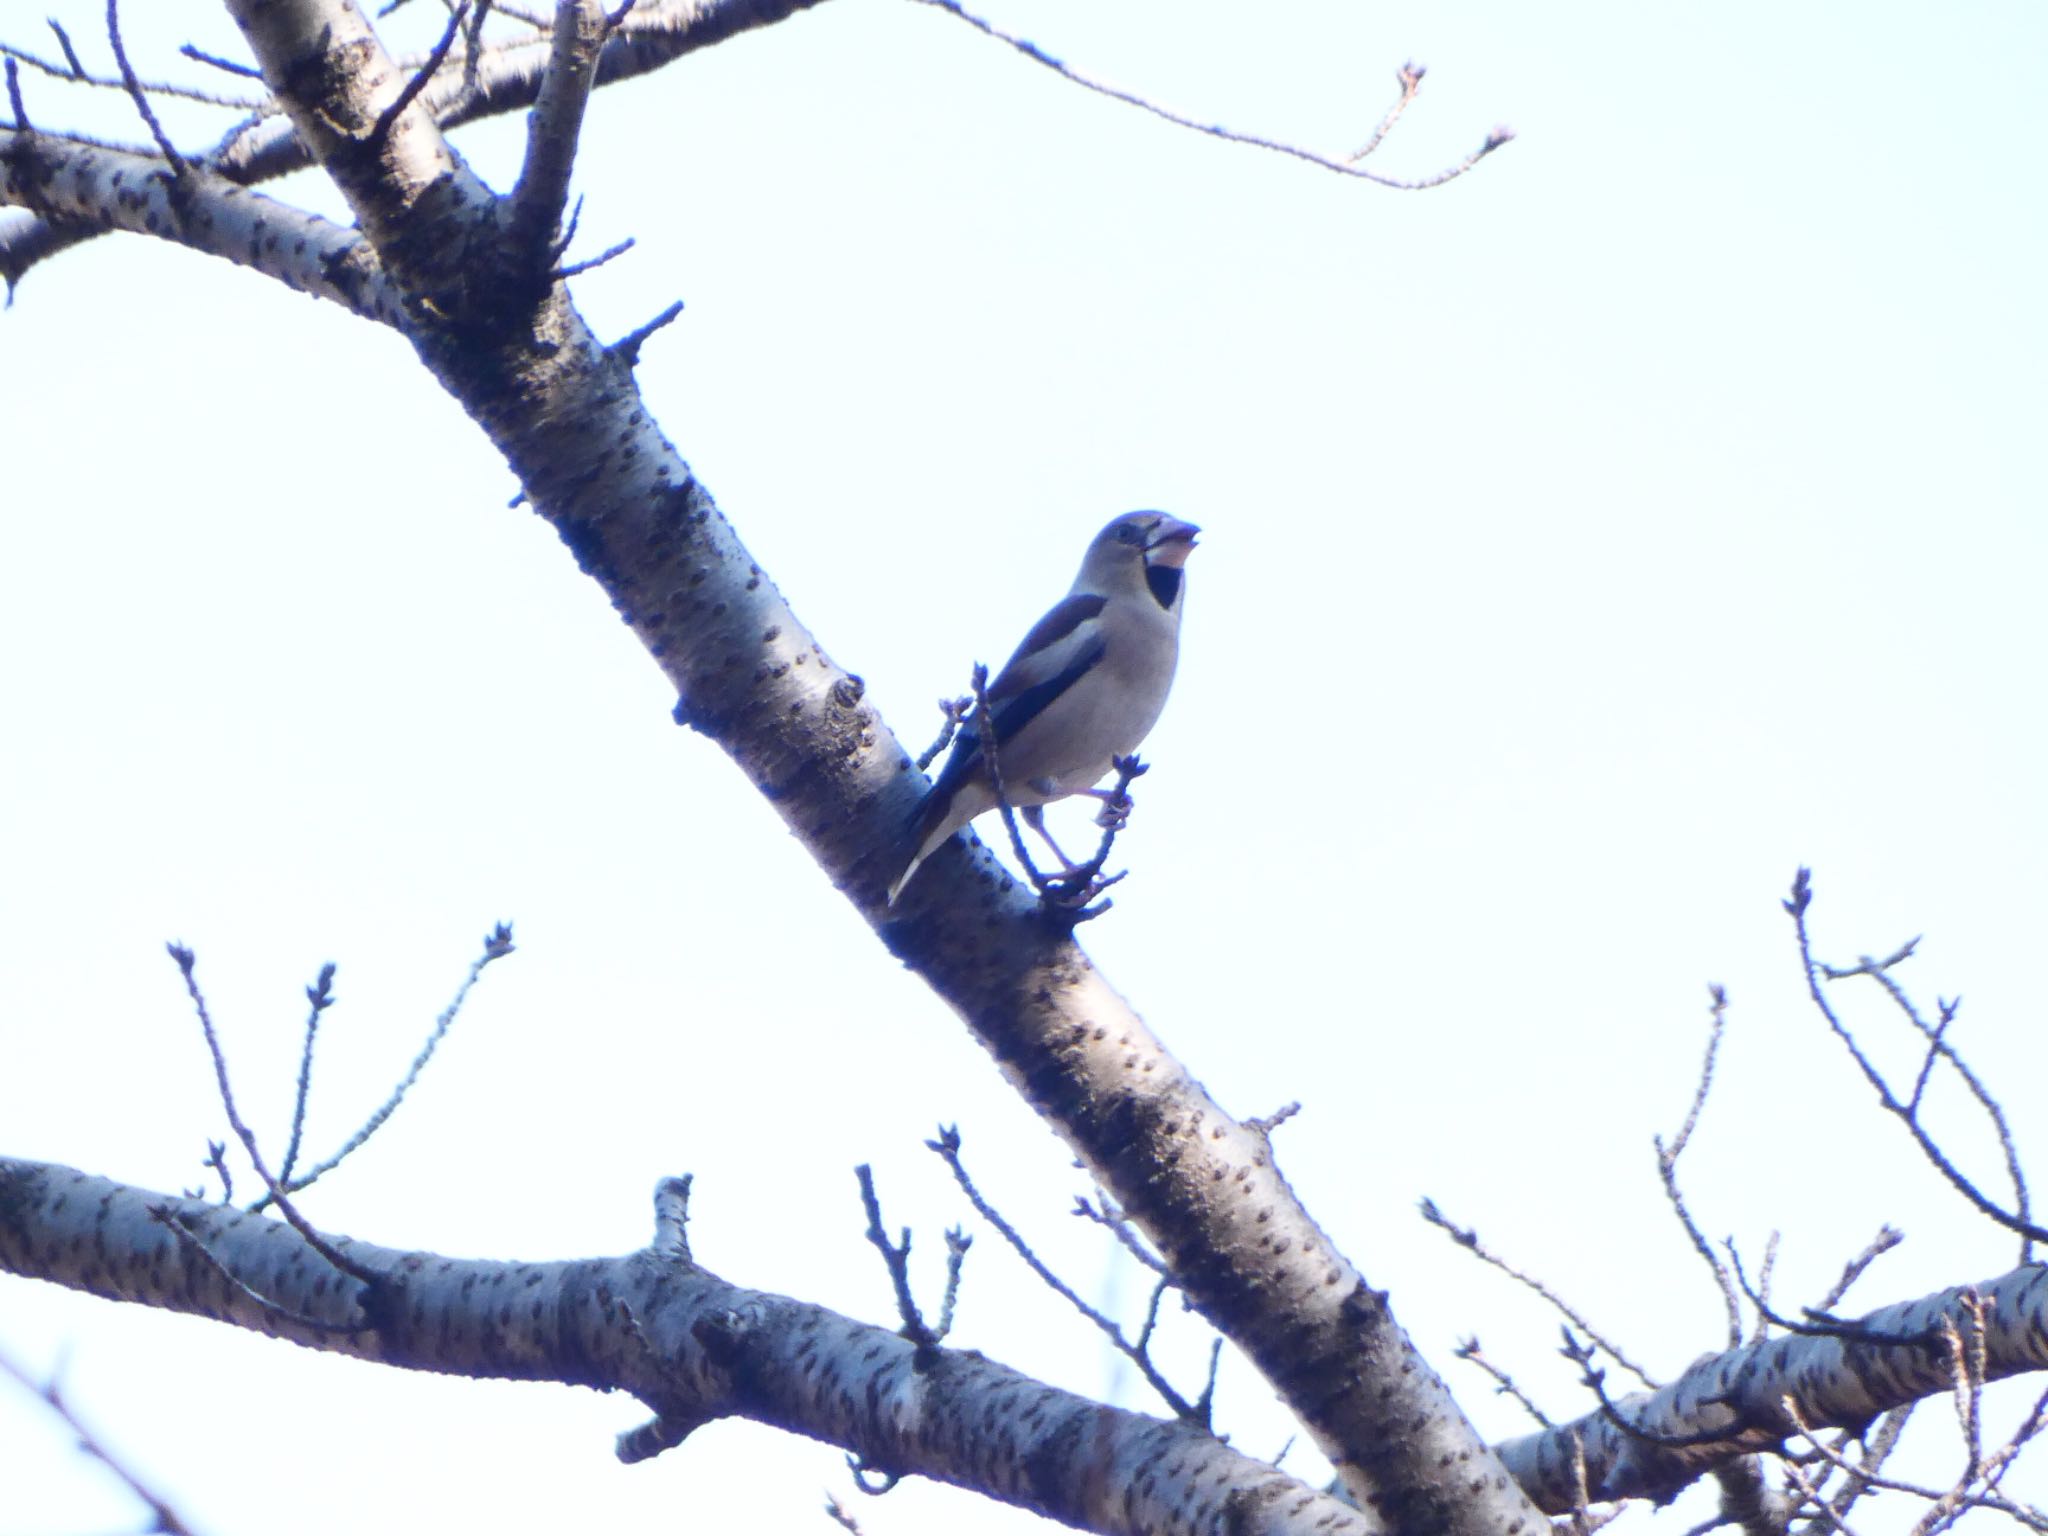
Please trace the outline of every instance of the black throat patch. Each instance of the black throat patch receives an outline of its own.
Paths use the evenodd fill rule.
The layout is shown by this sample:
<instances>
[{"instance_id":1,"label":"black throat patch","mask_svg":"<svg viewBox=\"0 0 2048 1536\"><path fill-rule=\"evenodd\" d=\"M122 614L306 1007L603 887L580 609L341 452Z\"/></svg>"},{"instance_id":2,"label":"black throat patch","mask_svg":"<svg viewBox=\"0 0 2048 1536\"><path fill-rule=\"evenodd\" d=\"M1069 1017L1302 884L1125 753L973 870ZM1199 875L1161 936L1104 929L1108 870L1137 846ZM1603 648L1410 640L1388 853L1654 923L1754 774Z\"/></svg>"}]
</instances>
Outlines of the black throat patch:
<instances>
[{"instance_id":1,"label":"black throat patch","mask_svg":"<svg viewBox=\"0 0 2048 1536\"><path fill-rule=\"evenodd\" d=\"M1182 569L1176 566L1149 563L1146 569L1146 578L1150 591L1161 607L1170 609L1179 595L1183 574Z\"/></svg>"}]
</instances>

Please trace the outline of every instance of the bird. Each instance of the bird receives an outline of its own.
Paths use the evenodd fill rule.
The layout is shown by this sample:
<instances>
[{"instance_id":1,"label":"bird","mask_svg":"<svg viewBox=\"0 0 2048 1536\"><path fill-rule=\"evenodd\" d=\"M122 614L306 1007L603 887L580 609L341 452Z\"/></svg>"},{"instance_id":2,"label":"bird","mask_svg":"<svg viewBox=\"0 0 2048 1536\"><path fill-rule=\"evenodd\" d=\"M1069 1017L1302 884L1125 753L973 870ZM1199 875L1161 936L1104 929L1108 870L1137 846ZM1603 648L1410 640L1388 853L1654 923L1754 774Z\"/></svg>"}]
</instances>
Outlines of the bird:
<instances>
[{"instance_id":1,"label":"bird","mask_svg":"<svg viewBox=\"0 0 2048 1536\"><path fill-rule=\"evenodd\" d=\"M984 735L992 725L1004 795L1070 870L1074 867L1043 827L1043 805L1074 794L1110 795L1093 787L1112 770L1113 759L1134 753L1162 713L1176 669L1185 588L1184 567L1200 529L1161 511L1129 512L1110 521L1091 541L1070 591L1033 626L986 691L987 722L978 707L963 721L942 769L909 819L900 845L908 859L887 894L891 908L927 858L961 828L998 804L984 753Z\"/></svg>"}]
</instances>

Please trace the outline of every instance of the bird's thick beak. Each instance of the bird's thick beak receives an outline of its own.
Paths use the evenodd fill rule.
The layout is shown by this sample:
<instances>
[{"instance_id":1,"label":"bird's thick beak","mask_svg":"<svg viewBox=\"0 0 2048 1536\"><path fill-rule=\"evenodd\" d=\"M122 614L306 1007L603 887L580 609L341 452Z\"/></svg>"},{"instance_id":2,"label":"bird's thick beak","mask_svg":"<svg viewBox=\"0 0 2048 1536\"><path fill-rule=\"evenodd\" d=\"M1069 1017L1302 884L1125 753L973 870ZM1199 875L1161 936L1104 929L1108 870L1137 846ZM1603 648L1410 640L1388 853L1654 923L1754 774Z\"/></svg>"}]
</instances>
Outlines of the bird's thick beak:
<instances>
[{"instance_id":1,"label":"bird's thick beak","mask_svg":"<svg viewBox=\"0 0 2048 1536\"><path fill-rule=\"evenodd\" d=\"M1199 528L1195 525L1168 516L1163 518L1146 545L1147 564L1182 567L1195 546Z\"/></svg>"}]
</instances>

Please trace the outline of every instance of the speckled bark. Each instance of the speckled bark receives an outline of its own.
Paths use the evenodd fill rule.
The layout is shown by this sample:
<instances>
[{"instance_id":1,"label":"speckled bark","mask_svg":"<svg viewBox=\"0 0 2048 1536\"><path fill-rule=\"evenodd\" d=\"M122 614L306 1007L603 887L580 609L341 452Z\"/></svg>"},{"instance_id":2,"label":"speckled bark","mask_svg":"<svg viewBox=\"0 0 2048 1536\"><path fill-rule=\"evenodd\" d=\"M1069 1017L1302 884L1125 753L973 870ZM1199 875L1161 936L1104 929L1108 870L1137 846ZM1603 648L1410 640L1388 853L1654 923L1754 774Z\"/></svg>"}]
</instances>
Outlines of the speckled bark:
<instances>
[{"instance_id":1,"label":"speckled bark","mask_svg":"<svg viewBox=\"0 0 2048 1536\"><path fill-rule=\"evenodd\" d=\"M0 130L0 203L24 207L69 225L159 236L249 268L386 325L400 322L399 294L383 281L381 267L360 233L240 187L225 177L196 169L176 178L157 156L104 148L51 136Z\"/></svg>"},{"instance_id":2,"label":"speckled bark","mask_svg":"<svg viewBox=\"0 0 2048 1536\"><path fill-rule=\"evenodd\" d=\"M599 61L598 84L603 86L653 72L689 54L755 28L775 24L821 0L644 0L630 11L626 27L611 37ZM491 47L469 67L447 68L422 94L422 102L443 130L521 109L535 100L550 51L549 39L543 36ZM0 216L0 276L13 285L33 266L116 225L22 202L35 216ZM241 134L208 161L208 170L236 185L251 186L309 167L313 161L288 119L270 116ZM0 191L0 203L15 202Z\"/></svg>"},{"instance_id":3,"label":"speckled bark","mask_svg":"<svg viewBox=\"0 0 2048 1536\"><path fill-rule=\"evenodd\" d=\"M207 1317L304 1345L412 1369L629 1391L678 1427L736 1413L846 1448L878 1469L948 1481L1105 1536L1372 1536L1368 1518L1187 1426L1111 1409L1040 1384L977 1354L914 1346L900 1336L776 1294L743 1290L678 1257L647 1250L612 1258L550 1263L466 1261L333 1238L348 1259L379 1277L371 1286L334 1271L281 1221L137 1189L59 1166L0 1159L0 1269L98 1295ZM182 1241L152 1211L174 1212L199 1242Z\"/></svg>"},{"instance_id":4,"label":"speckled bark","mask_svg":"<svg viewBox=\"0 0 2048 1536\"><path fill-rule=\"evenodd\" d=\"M341 0L228 0L273 90L346 198L404 304L403 328L425 363L504 454L529 496L677 687L677 716L726 750L898 957L929 981L1170 1260L1196 1306L1259 1366L1350 1484L1389 1524L1419 1535L1536 1530L1542 1520L1463 1418L1376 1293L1315 1226L1275 1167L1263 1136L1230 1118L1163 1048L1064 932L982 850L942 849L895 913L881 905L893 842L924 782L863 694L800 624L642 405L628 362L597 343L549 273L532 270L502 238L500 207L415 105L382 133L375 126L404 84L359 13Z\"/></svg>"},{"instance_id":5,"label":"speckled bark","mask_svg":"<svg viewBox=\"0 0 2048 1536\"><path fill-rule=\"evenodd\" d=\"M1715 1464L1746 1453L1774 1450L1794 1431L1781 1406L1789 1394L1806 1426L1816 1429L1864 1429L1883 1412L1952 1389L1948 1356L1932 1334L1944 1318L1959 1322L1966 1288L1987 1303L1984 1340L1988 1380L2048 1368L2048 1266L2022 1267L1972 1288L1957 1287L1917 1300L1884 1307L1856 1321L1868 1334L1885 1339L1929 1339L1927 1343L1887 1344L1832 1337L1783 1337L1706 1358L1657 1393L1638 1393L1618 1403L1631 1423L1661 1439L1704 1442L1663 1446L1627 1433L1597 1411L1572 1424L1507 1442L1498 1448L1503 1460L1543 1509L1568 1511L1573 1497L1572 1436L1582 1443L1588 1485L1593 1501L1638 1497L1666 1500Z\"/></svg>"}]
</instances>

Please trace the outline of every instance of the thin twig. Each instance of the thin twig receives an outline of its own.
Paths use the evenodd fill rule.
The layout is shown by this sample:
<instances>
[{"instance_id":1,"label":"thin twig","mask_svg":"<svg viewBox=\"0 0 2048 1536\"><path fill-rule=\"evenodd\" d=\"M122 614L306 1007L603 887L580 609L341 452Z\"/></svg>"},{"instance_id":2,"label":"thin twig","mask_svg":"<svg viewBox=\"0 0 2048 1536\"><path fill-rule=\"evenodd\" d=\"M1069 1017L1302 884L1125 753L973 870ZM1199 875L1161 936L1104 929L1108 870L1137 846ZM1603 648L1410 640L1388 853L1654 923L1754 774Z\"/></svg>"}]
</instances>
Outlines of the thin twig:
<instances>
[{"instance_id":1,"label":"thin twig","mask_svg":"<svg viewBox=\"0 0 2048 1536\"><path fill-rule=\"evenodd\" d=\"M903 1227L898 1242L892 1244L884 1229L870 1164L860 1164L855 1171L868 1224L865 1235L882 1255L892 1283L901 1324L899 1332L922 1350L935 1346L941 1335L925 1323L912 1294L908 1271L908 1261L912 1240L910 1227Z\"/></svg>"},{"instance_id":2,"label":"thin twig","mask_svg":"<svg viewBox=\"0 0 2048 1536\"><path fill-rule=\"evenodd\" d=\"M984 34L1007 45L1081 88L1123 103L1172 124L1221 140L1268 150L1332 172L1400 190L1421 190L1438 186L1464 174L1486 156L1514 138L1513 132L1503 126L1492 129L1480 146L1459 163L1426 178L1406 180L1377 173L1347 159L1336 159L1290 143L1205 122L1165 107L1141 95L1079 71L1027 39L1007 31L967 9L957 0L918 0L956 17Z\"/></svg>"},{"instance_id":3,"label":"thin twig","mask_svg":"<svg viewBox=\"0 0 2048 1536\"><path fill-rule=\"evenodd\" d=\"M581 275L604 265L634 249L637 242L631 236L611 246L596 256L586 260L557 267L552 274L557 281ZM675 312L680 312L682 305L678 300L670 309Z\"/></svg>"},{"instance_id":4,"label":"thin twig","mask_svg":"<svg viewBox=\"0 0 2048 1536\"><path fill-rule=\"evenodd\" d=\"M380 112L373 129L373 140L380 140L387 136L399 117L412 103L440 69L461 32L469 9L469 0L462 0L451 13L443 33L422 64L408 79L396 98Z\"/></svg>"},{"instance_id":5,"label":"thin twig","mask_svg":"<svg viewBox=\"0 0 2048 1536\"><path fill-rule=\"evenodd\" d=\"M67 31L62 24L54 18L48 18L48 24L56 38L67 62L73 79L82 81L86 76L86 71Z\"/></svg>"},{"instance_id":6,"label":"thin twig","mask_svg":"<svg viewBox=\"0 0 2048 1536\"><path fill-rule=\"evenodd\" d=\"M1478 1338L1474 1336L1455 1346L1454 1356L1476 1367L1493 1380L1497 1394L1509 1396L1545 1430L1555 1428L1554 1422L1515 1381L1512 1375L1485 1355Z\"/></svg>"},{"instance_id":7,"label":"thin twig","mask_svg":"<svg viewBox=\"0 0 2048 1536\"><path fill-rule=\"evenodd\" d=\"M684 303L679 300L671 304L655 317L613 343L608 350L629 368L637 366L641 349L647 340L658 331L673 322L684 310Z\"/></svg>"},{"instance_id":8,"label":"thin twig","mask_svg":"<svg viewBox=\"0 0 2048 1536\"><path fill-rule=\"evenodd\" d=\"M189 42L180 46L179 53L184 57L240 78L261 80L261 72L259 68L204 51ZM246 103L245 109L253 110L260 103ZM225 105L230 104L224 99L216 104Z\"/></svg>"},{"instance_id":9,"label":"thin twig","mask_svg":"<svg viewBox=\"0 0 2048 1536\"><path fill-rule=\"evenodd\" d=\"M342 1253L301 1215L266 1166L255 1135L241 1117L233 1095L224 1056L204 995L196 981L196 956L189 948L172 942L166 948L178 966L195 1009L212 1061L224 1110L253 1167L285 1219L313 1250L335 1268L370 1287L381 1281L381 1276Z\"/></svg>"},{"instance_id":10,"label":"thin twig","mask_svg":"<svg viewBox=\"0 0 2048 1536\"><path fill-rule=\"evenodd\" d=\"M1874 1346L1904 1348L1928 1347L1938 1338L1938 1330L1930 1329L1913 1335L1889 1334L1831 1316L1815 1308L1803 1308L1804 1321L1791 1319L1772 1310L1762 1292L1750 1284L1734 1243L1732 1239L1725 1241L1736 1283L1763 1320L1797 1336L1835 1338Z\"/></svg>"},{"instance_id":11,"label":"thin twig","mask_svg":"<svg viewBox=\"0 0 2048 1536\"><path fill-rule=\"evenodd\" d=\"M335 1002L332 987L336 967L332 961L322 966L315 983L306 989L309 1011L306 1021L288 1143L280 1167L279 1180L288 1188L301 1146L310 1090L314 1050L322 1015Z\"/></svg>"},{"instance_id":12,"label":"thin twig","mask_svg":"<svg viewBox=\"0 0 2048 1536\"><path fill-rule=\"evenodd\" d=\"M31 134L33 130L28 118L21 89L17 62L11 55L4 58L5 84L14 128L23 135Z\"/></svg>"},{"instance_id":13,"label":"thin twig","mask_svg":"<svg viewBox=\"0 0 2048 1536\"><path fill-rule=\"evenodd\" d=\"M15 44L0 42L0 55L59 81L104 90L131 91L127 81L119 75L100 75L85 69L72 49L70 39L60 28L57 35L65 53L65 62L61 64ZM147 96L180 99L211 107L245 112L257 110L264 104L260 99L239 95L227 95L167 80L138 81L140 88ZM210 56L196 55L206 62L216 62Z\"/></svg>"},{"instance_id":14,"label":"thin twig","mask_svg":"<svg viewBox=\"0 0 2048 1536\"><path fill-rule=\"evenodd\" d=\"M1887 1224L1881 1226L1877 1234L1861 1253L1847 1263L1841 1275L1817 1305L1823 1313L1830 1312L1844 1299L1848 1291L1874 1260L1903 1241L1903 1233Z\"/></svg>"},{"instance_id":15,"label":"thin twig","mask_svg":"<svg viewBox=\"0 0 2048 1536\"><path fill-rule=\"evenodd\" d=\"M394 1113L435 1053L485 968L514 951L511 926L500 922L485 939L483 952L472 964L452 1000L440 1014L421 1049L387 1099L337 1151L284 1188L287 1195L304 1190L333 1169L367 1142ZM261 1211L269 1202L267 1196L250 1206L252 1212Z\"/></svg>"},{"instance_id":16,"label":"thin twig","mask_svg":"<svg viewBox=\"0 0 2048 1536\"><path fill-rule=\"evenodd\" d=\"M1127 1252L1140 1264L1159 1275L1170 1275L1169 1266L1137 1235L1127 1217L1113 1208L1107 1194L1097 1188L1100 1209L1084 1197L1076 1196L1073 1214L1100 1225L1113 1234Z\"/></svg>"},{"instance_id":17,"label":"thin twig","mask_svg":"<svg viewBox=\"0 0 2048 1536\"><path fill-rule=\"evenodd\" d=\"M148 1507L152 1521L150 1530L169 1536L191 1536L191 1529L173 1507L124 1463L67 1405L54 1374L47 1382L37 1383L18 1362L0 1353L0 1372L7 1374L40 1399L60 1419L76 1440L78 1448L113 1474L136 1498Z\"/></svg>"},{"instance_id":18,"label":"thin twig","mask_svg":"<svg viewBox=\"0 0 2048 1536\"><path fill-rule=\"evenodd\" d=\"M939 705L944 717L940 733L931 745L916 759L919 773L927 771L930 766L951 743L974 701L968 695L951 699L940 700Z\"/></svg>"},{"instance_id":19,"label":"thin twig","mask_svg":"<svg viewBox=\"0 0 2048 1536\"><path fill-rule=\"evenodd\" d=\"M1126 1338L1120 1326L1080 1297L1045 1264L1011 1224L983 1197L964 1167L960 1154L961 1138L957 1127L941 1127L937 1137L925 1144L944 1161L975 1210L1003 1237L1034 1274L1103 1333L1115 1348L1131 1362L1180 1419L1208 1425L1208 1406L1214 1385L1215 1362L1212 1358L1209 1384L1195 1403L1189 1403L1161 1376L1149 1355L1149 1342L1161 1295L1169 1282L1163 1275L1153 1294L1144 1328L1136 1344Z\"/></svg>"},{"instance_id":20,"label":"thin twig","mask_svg":"<svg viewBox=\"0 0 2048 1536\"><path fill-rule=\"evenodd\" d=\"M1395 74L1400 90L1399 95L1366 142L1347 157L1347 164L1365 160L1379 148L1407 108L1415 100L1427 68L1409 60Z\"/></svg>"},{"instance_id":21,"label":"thin twig","mask_svg":"<svg viewBox=\"0 0 2048 1536\"><path fill-rule=\"evenodd\" d=\"M186 1214L168 1206L158 1205L149 1208L149 1215L173 1234L180 1244L195 1255L222 1283L232 1288L262 1310L267 1320L274 1325L288 1324L298 1328L336 1334L358 1334L370 1325L366 1322L336 1322L316 1318L284 1306L263 1294L236 1274L215 1254L202 1236L192 1228L191 1220Z\"/></svg>"},{"instance_id":22,"label":"thin twig","mask_svg":"<svg viewBox=\"0 0 2048 1536\"><path fill-rule=\"evenodd\" d=\"M1430 1198L1424 1197L1419 1208L1424 1219L1443 1230L1454 1242L1470 1251L1476 1257L1534 1292L1591 1339L1597 1347L1651 1390L1656 1390L1660 1384L1570 1304L1541 1280L1521 1270L1485 1246L1474 1230L1454 1224Z\"/></svg>"},{"instance_id":23,"label":"thin twig","mask_svg":"<svg viewBox=\"0 0 2048 1536\"><path fill-rule=\"evenodd\" d=\"M118 0L107 0L106 24L112 49L125 86L139 113L147 125L161 153L175 175L182 177L187 173L186 163L172 144L156 115L140 82L128 59L119 29Z\"/></svg>"},{"instance_id":24,"label":"thin twig","mask_svg":"<svg viewBox=\"0 0 2048 1536\"><path fill-rule=\"evenodd\" d=\"M1996 1204L1960 1171L1930 1135L1914 1110L1895 1095L1888 1081L1875 1066L1835 1010L1822 983L1831 971L1814 958L1806 915L1813 899L1810 871L1802 866L1797 872L1790 896L1782 904L1794 919L1801 962L1805 972L1809 994L1818 1011L1878 1096L1882 1107L1903 1123L1926 1159L1977 1211L2031 1242L2048 1242L2048 1231ZM1882 968L1910 953L1910 944L1891 960L1871 963L1836 975L1867 974L1869 968Z\"/></svg>"},{"instance_id":25,"label":"thin twig","mask_svg":"<svg viewBox=\"0 0 2048 1536\"><path fill-rule=\"evenodd\" d=\"M1594 1365L1595 1353L1592 1345L1579 1342L1568 1327L1563 1327L1560 1354L1580 1368L1582 1384L1593 1392L1602 1415L1631 1438L1661 1449L1684 1449L1697 1446L1719 1444L1730 1438L1731 1430L1726 1427L1680 1435L1669 1435L1648 1429L1629 1419L1605 1389L1605 1370Z\"/></svg>"},{"instance_id":26,"label":"thin twig","mask_svg":"<svg viewBox=\"0 0 2048 1536\"><path fill-rule=\"evenodd\" d=\"M1707 1265L1721 1293L1726 1313L1729 1348L1740 1346L1744 1334L1740 1307L1729 1275L1691 1213L1676 1177L1676 1163L1693 1135L1712 1084L1728 1003L1725 989L1717 984L1710 987L1710 1032L1693 1098L1677 1135L1668 1146L1661 1137L1652 1137L1659 1175L1667 1201L1697 1253Z\"/></svg>"}]
</instances>

